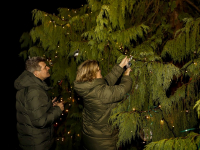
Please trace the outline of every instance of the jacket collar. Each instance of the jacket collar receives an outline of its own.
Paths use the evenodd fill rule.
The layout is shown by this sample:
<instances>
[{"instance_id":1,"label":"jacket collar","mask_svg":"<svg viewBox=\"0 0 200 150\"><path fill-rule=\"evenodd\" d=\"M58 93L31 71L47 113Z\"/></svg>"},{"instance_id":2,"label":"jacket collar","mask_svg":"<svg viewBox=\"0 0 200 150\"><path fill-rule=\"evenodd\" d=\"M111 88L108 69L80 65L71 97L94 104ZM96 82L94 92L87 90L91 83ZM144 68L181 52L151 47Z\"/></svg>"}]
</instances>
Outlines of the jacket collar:
<instances>
[{"instance_id":1,"label":"jacket collar","mask_svg":"<svg viewBox=\"0 0 200 150\"><path fill-rule=\"evenodd\" d=\"M36 83L42 87L43 89L47 90L52 89L52 87L48 87L48 85L42 80L38 78L32 73L28 71L27 71L30 75L31 77L35 82Z\"/></svg>"}]
</instances>

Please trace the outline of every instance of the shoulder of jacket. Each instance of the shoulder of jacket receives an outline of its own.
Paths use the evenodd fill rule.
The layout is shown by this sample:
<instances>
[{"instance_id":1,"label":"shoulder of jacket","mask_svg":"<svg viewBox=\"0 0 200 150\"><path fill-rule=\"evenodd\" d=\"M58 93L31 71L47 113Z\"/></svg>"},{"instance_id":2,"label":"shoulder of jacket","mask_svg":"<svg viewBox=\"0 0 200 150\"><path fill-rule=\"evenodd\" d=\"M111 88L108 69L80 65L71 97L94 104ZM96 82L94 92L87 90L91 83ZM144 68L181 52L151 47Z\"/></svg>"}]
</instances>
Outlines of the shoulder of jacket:
<instances>
[{"instance_id":1,"label":"shoulder of jacket","mask_svg":"<svg viewBox=\"0 0 200 150\"><path fill-rule=\"evenodd\" d=\"M37 85L35 85L27 87L27 91L26 89L27 93L31 94L30 93L34 94L38 93L36 94L45 92L45 90L41 87Z\"/></svg>"},{"instance_id":2,"label":"shoulder of jacket","mask_svg":"<svg viewBox=\"0 0 200 150\"><path fill-rule=\"evenodd\" d=\"M27 87L26 87L28 91L31 90L41 90L42 88L38 85L32 85Z\"/></svg>"}]
</instances>

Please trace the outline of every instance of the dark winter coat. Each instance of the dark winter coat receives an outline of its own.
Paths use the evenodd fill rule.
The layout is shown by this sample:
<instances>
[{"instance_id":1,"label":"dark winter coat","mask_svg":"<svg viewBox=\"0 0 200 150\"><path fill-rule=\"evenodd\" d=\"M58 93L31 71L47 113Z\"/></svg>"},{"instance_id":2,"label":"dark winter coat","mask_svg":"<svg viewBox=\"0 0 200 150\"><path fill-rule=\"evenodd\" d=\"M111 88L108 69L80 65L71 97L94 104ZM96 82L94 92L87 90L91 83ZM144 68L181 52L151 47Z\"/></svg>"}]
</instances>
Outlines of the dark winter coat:
<instances>
[{"instance_id":1,"label":"dark winter coat","mask_svg":"<svg viewBox=\"0 0 200 150\"><path fill-rule=\"evenodd\" d=\"M111 111L116 105L116 104L122 100L126 93L130 91L132 84L132 79L128 76L122 76L121 81L119 85L114 85L122 74L124 70L119 66L117 64L105 78L101 78L95 79L91 82L74 82L74 88L77 93L83 98L84 105L84 109L82 114L83 116L83 139L84 147L88 150L114 150L115 148L117 134L113 134L111 131L111 127L109 126L108 121Z\"/></svg>"},{"instance_id":2,"label":"dark winter coat","mask_svg":"<svg viewBox=\"0 0 200 150\"><path fill-rule=\"evenodd\" d=\"M31 72L27 71L24 71L15 81L14 85L17 90L18 90L16 96L16 107L17 127L19 143L20 147L25 150L48 150L51 148L54 141L54 136L53 138L54 131L53 124L56 119L58 119L62 112L60 108L57 106L53 107L52 102L52 101L48 95L47 92L50 88L41 80L34 76Z\"/></svg>"}]
</instances>

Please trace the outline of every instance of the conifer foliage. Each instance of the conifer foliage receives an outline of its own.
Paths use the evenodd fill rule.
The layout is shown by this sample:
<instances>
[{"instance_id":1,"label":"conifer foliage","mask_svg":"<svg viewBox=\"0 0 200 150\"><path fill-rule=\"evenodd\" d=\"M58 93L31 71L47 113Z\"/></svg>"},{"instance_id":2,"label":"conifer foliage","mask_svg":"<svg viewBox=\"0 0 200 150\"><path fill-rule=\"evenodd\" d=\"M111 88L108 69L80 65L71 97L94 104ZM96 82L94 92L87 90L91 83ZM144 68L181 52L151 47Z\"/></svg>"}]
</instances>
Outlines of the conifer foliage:
<instances>
[{"instance_id":1,"label":"conifer foliage","mask_svg":"<svg viewBox=\"0 0 200 150\"><path fill-rule=\"evenodd\" d=\"M112 112L109 121L113 129L118 129L119 133L117 145L118 148L133 149L135 145L133 141L139 138L142 139L146 150L157 149L172 149L181 150L187 147L195 150L200 147L199 121L200 111L200 21L200 1L196 0L87 0L87 4L82 5L79 9L58 8L59 14L49 14L41 10L32 10L34 26L29 33L24 33L20 39L23 51L19 54L26 59L29 56L44 56L51 67L51 83L55 88L51 92L52 96L63 95L63 99L66 103L64 116L57 130L58 144L57 149L79 149L81 145L81 112L83 108L82 101L73 91L73 82L75 79L77 66L86 59L94 59L99 61L103 76L121 59L126 55L132 57L131 63L133 84L132 89ZM78 51L78 56L73 54Z\"/></svg>"}]
</instances>

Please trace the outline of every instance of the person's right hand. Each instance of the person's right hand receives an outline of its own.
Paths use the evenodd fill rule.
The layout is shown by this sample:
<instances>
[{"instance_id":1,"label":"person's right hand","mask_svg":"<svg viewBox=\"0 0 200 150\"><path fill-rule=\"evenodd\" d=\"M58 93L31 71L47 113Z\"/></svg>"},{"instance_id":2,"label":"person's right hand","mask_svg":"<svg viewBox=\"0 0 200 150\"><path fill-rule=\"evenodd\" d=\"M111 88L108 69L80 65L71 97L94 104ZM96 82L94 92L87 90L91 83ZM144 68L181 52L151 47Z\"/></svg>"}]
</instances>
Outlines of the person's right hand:
<instances>
[{"instance_id":1,"label":"person's right hand","mask_svg":"<svg viewBox=\"0 0 200 150\"><path fill-rule=\"evenodd\" d=\"M127 55L121 62L119 65L121 68L125 68L123 67L129 62L129 58L127 58Z\"/></svg>"},{"instance_id":2,"label":"person's right hand","mask_svg":"<svg viewBox=\"0 0 200 150\"><path fill-rule=\"evenodd\" d=\"M59 106L62 112L64 109L64 104L61 102L59 102L59 104L58 102L56 106Z\"/></svg>"},{"instance_id":3,"label":"person's right hand","mask_svg":"<svg viewBox=\"0 0 200 150\"><path fill-rule=\"evenodd\" d=\"M124 73L124 75L129 76L130 72L132 71L130 67L129 68L128 67Z\"/></svg>"},{"instance_id":4,"label":"person's right hand","mask_svg":"<svg viewBox=\"0 0 200 150\"><path fill-rule=\"evenodd\" d=\"M56 102L57 98L56 96L52 101L54 107L55 106L56 106L58 102Z\"/></svg>"}]
</instances>

